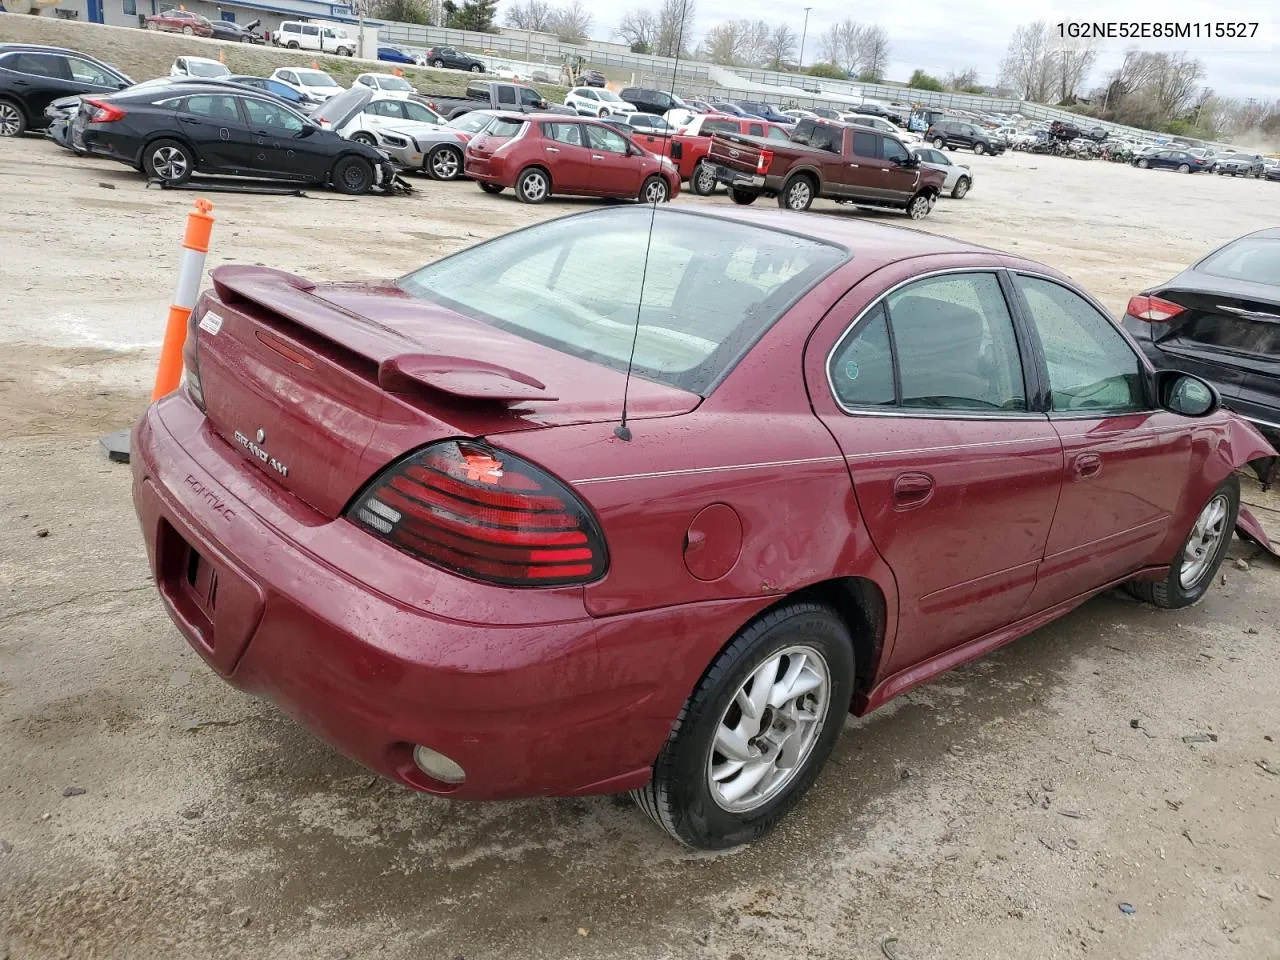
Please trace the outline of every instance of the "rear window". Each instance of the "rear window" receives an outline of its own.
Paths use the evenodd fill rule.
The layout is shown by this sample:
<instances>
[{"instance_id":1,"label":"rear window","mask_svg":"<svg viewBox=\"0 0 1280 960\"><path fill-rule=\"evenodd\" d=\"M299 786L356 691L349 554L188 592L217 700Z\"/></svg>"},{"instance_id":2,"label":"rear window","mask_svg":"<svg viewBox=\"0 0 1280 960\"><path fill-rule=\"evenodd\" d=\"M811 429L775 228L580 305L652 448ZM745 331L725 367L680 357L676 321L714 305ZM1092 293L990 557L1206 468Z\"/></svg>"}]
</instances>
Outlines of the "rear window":
<instances>
[{"instance_id":1,"label":"rear window","mask_svg":"<svg viewBox=\"0 0 1280 960\"><path fill-rule=\"evenodd\" d=\"M410 295L436 303L564 352L625 373L635 340L635 375L705 396L794 300L849 257L843 248L789 233L714 218L641 208L604 211L548 222L463 251L399 280L399 285ZM600 264L609 264L608 277L601 277Z\"/></svg>"},{"instance_id":2,"label":"rear window","mask_svg":"<svg viewBox=\"0 0 1280 960\"><path fill-rule=\"evenodd\" d=\"M514 137L524 125L524 121L499 117L493 119L484 132L495 137Z\"/></svg>"},{"instance_id":3,"label":"rear window","mask_svg":"<svg viewBox=\"0 0 1280 960\"><path fill-rule=\"evenodd\" d=\"M724 133L736 133L740 130L738 123L734 121L713 119L703 120L700 130L702 134L709 135Z\"/></svg>"},{"instance_id":4,"label":"rear window","mask_svg":"<svg viewBox=\"0 0 1280 960\"><path fill-rule=\"evenodd\" d=\"M1218 277L1280 286L1280 239L1256 238L1243 238L1213 253L1195 268L1198 272Z\"/></svg>"},{"instance_id":5,"label":"rear window","mask_svg":"<svg viewBox=\"0 0 1280 960\"><path fill-rule=\"evenodd\" d=\"M837 154L842 152L842 128L819 123L809 120L805 120L798 123L791 139L794 142Z\"/></svg>"}]
</instances>

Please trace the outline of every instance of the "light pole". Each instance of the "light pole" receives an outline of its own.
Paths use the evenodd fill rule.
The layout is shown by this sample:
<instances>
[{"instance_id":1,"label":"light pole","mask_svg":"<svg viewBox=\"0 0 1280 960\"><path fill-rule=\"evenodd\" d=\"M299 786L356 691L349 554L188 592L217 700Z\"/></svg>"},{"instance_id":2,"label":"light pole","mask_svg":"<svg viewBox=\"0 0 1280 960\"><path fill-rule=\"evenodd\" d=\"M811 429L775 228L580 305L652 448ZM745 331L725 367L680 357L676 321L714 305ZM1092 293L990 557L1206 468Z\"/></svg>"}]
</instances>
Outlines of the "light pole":
<instances>
[{"instance_id":1,"label":"light pole","mask_svg":"<svg viewBox=\"0 0 1280 960\"><path fill-rule=\"evenodd\" d=\"M805 42L807 35L807 24L812 7L805 7L804 12L805 16L804 21L798 59L798 68L803 70L803 57Z\"/></svg>"}]
</instances>

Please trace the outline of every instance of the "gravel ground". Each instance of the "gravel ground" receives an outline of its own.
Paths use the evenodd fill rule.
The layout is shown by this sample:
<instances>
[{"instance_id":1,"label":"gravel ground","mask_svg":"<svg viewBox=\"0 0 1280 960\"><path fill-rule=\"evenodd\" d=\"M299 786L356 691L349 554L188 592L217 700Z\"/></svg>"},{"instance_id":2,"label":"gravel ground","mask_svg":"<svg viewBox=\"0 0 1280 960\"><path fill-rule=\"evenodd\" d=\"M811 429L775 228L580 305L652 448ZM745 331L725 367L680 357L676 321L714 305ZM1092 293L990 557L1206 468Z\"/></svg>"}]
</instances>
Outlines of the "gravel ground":
<instances>
[{"instance_id":1,"label":"gravel ground","mask_svg":"<svg viewBox=\"0 0 1280 960\"><path fill-rule=\"evenodd\" d=\"M1170 614L1108 593L1049 627L849 725L813 794L774 834L751 848L713 857L676 849L620 798L462 805L411 793L369 776L277 713L217 681L171 626L153 592L129 499L127 470L102 458L95 438L132 420L145 407L190 195L146 190L134 172L32 140L0 141L0 661L0 958L226 958L693 958L697 960L1150 957L1172 960L1280 958L1280 565L1238 541L1221 580L1198 607ZM1218 242L1271 222L1280 186L1015 154L974 160L976 188L965 201L942 201L923 228L1023 253L1068 271L1118 311L1130 293L1167 276ZM363 279L391 276L479 238L591 205L567 200L533 208L460 184L426 183L410 198L217 197L211 262L262 262L315 277ZM821 205L824 212L900 220Z\"/></svg>"}]
</instances>

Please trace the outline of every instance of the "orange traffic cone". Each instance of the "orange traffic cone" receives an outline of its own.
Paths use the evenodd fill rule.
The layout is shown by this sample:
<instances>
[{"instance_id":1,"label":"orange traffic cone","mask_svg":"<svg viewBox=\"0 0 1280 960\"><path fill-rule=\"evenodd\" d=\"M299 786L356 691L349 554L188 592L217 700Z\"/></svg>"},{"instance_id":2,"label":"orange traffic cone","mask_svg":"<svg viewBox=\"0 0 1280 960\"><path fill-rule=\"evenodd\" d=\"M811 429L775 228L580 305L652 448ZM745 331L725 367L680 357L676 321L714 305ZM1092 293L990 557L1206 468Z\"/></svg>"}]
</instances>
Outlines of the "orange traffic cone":
<instances>
[{"instance_id":1,"label":"orange traffic cone","mask_svg":"<svg viewBox=\"0 0 1280 960\"><path fill-rule=\"evenodd\" d=\"M152 397L153 402L177 389L180 382L183 366L183 350L187 333L188 320L197 300L214 219L211 215L213 205L208 199L198 198L188 216L174 297L170 307Z\"/></svg>"}]
</instances>

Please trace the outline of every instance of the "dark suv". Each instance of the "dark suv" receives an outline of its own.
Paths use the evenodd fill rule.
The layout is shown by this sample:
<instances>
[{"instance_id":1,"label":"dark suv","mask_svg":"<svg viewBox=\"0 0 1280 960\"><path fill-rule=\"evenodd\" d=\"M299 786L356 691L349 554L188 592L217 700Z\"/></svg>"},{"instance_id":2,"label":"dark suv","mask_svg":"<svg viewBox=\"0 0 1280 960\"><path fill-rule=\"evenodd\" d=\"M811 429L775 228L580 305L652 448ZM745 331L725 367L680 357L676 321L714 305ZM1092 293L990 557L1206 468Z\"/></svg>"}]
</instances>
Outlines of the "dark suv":
<instances>
[{"instance_id":1,"label":"dark suv","mask_svg":"<svg viewBox=\"0 0 1280 960\"><path fill-rule=\"evenodd\" d=\"M957 120L943 120L931 124L924 135L924 140L937 149L945 147L950 149L961 148L971 149L978 154L1001 154L1006 148L1005 141L974 123Z\"/></svg>"},{"instance_id":2,"label":"dark suv","mask_svg":"<svg viewBox=\"0 0 1280 960\"><path fill-rule=\"evenodd\" d=\"M746 101L734 101L735 105L752 116L776 123L789 126L796 122L795 118L787 116L779 111L772 105L766 102Z\"/></svg>"},{"instance_id":3,"label":"dark suv","mask_svg":"<svg viewBox=\"0 0 1280 960\"><path fill-rule=\"evenodd\" d=\"M113 67L86 55L64 48L14 43L0 45L0 137L17 136L29 129L42 129L48 124L44 109L55 100L72 95L114 93L132 85L132 81Z\"/></svg>"},{"instance_id":4,"label":"dark suv","mask_svg":"<svg viewBox=\"0 0 1280 960\"><path fill-rule=\"evenodd\" d=\"M622 100L635 106L638 112L656 114L660 116L673 109L688 107L679 97L658 89L629 87L621 90L619 94Z\"/></svg>"},{"instance_id":5,"label":"dark suv","mask_svg":"<svg viewBox=\"0 0 1280 960\"><path fill-rule=\"evenodd\" d=\"M438 68L445 68L465 70L475 73L484 73L485 69L483 62L474 57L447 46L429 48L422 57L426 65Z\"/></svg>"}]
</instances>

